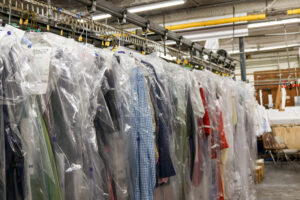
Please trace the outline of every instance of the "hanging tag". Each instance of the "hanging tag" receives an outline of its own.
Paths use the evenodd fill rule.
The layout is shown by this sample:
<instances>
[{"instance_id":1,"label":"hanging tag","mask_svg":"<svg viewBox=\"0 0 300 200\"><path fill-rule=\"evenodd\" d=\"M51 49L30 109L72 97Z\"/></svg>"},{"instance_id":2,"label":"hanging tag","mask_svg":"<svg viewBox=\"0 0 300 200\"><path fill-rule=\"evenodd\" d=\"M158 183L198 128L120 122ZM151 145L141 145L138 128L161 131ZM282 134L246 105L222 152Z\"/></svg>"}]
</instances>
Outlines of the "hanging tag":
<instances>
[{"instance_id":1,"label":"hanging tag","mask_svg":"<svg viewBox=\"0 0 300 200\"><path fill-rule=\"evenodd\" d=\"M49 73L50 62L51 54L52 49L49 47L44 47L46 46L41 47L37 47L33 46L34 47L30 49L27 51L31 51L31 55L33 55L33 57L31 63L33 70L37 74L41 81L41 84L38 90L33 92L36 94L45 94L47 90L48 85Z\"/></svg>"}]
</instances>

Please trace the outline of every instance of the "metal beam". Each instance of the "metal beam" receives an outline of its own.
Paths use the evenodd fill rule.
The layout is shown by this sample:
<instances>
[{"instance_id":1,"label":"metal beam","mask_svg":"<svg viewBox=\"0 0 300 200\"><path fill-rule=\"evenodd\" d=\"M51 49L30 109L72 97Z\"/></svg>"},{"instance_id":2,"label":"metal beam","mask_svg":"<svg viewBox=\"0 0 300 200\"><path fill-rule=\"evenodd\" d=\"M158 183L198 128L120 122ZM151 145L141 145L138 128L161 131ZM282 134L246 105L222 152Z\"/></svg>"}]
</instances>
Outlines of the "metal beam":
<instances>
[{"instance_id":1,"label":"metal beam","mask_svg":"<svg viewBox=\"0 0 300 200\"><path fill-rule=\"evenodd\" d=\"M244 38L242 37L239 38L239 43L240 57L240 61L241 77L242 81L246 82L246 64L245 59L244 44Z\"/></svg>"},{"instance_id":2,"label":"metal beam","mask_svg":"<svg viewBox=\"0 0 300 200\"><path fill-rule=\"evenodd\" d=\"M226 65L234 66L233 59L229 57L226 58L218 55L219 54L214 53L211 51L206 49L202 46L198 44L193 43L191 40L186 39L172 31L170 31L146 19L135 14L130 13L123 9L118 7L115 5L109 2L102 0L97 0L96 9L96 10L104 12L113 16L117 18L125 20L125 22L128 22L140 27L145 28L147 28L155 33L165 37L165 35L168 39L176 41L176 42L189 47L190 48L196 50L209 56L210 60L218 60L222 62ZM88 6L92 6L92 2L89 0L75 0L82 3Z\"/></svg>"}]
</instances>

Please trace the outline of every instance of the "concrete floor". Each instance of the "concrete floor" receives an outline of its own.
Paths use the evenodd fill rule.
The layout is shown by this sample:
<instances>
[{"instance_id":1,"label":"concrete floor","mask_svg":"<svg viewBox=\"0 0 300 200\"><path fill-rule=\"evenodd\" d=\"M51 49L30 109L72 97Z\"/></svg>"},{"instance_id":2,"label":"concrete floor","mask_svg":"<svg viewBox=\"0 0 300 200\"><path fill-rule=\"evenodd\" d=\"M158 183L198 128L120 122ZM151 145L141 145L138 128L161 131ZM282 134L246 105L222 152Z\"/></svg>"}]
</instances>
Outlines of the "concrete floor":
<instances>
[{"instance_id":1,"label":"concrete floor","mask_svg":"<svg viewBox=\"0 0 300 200\"><path fill-rule=\"evenodd\" d=\"M262 182L257 185L257 200L300 200L300 163L297 164L297 166L291 166L285 165L277 166L267 163L265 166L265 176Z\"/></svg>"}]
</instances>

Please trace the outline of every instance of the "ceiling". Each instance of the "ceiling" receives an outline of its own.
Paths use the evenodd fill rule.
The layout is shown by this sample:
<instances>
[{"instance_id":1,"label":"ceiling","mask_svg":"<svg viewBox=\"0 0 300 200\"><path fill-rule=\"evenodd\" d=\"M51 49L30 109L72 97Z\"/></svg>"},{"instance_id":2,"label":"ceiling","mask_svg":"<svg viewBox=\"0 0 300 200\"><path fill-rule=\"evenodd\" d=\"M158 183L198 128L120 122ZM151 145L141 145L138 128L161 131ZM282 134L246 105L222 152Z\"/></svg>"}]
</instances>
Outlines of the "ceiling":
<instances>
[{"instance_id":1,"label":"ceiling","mask_svg":"<svg viewBox=\"0 0 300 200\"><path fill-rule=\"evenodd\" d=\"M185 4L161 9L138 13L138 15L149 19L153 22L159 24L163 24L163 20L167 23L186 23L190 20L197 20L205 18L210 18L234 15L234 13L244 13L245 15L258 14L267 12L267 19L265 21L279 21L288 18L300 18L300 15L292 16L285 15L287 9L296 8L300 8L299 0L186 0ZM287 62L283 59L286 57L286 46L289 46L289 54L294 57L298 57L298 49L300 45L300 23L286 25L286 33L283 25L278 25L270 27L253 28L249 29L247 24L257 23L261 23L262 21L255 21L238 24L225 24L213 27L199 27L194 30L180 30L175 32L181 35L203 35L204 40L200 41L196 41L201 45L205 46L205 38L211 34L217 33L222 34L222 31L229 32L228 37L219 38L219 48L225 49L230 52L238 52L239 48L239 41L237 33L238 29L246 29L245 44L245 49L253 51L247 54L258 60L257 55L264 55L268 57L272 56L270 63L273 64L278 62L276 55L281 54L283 62ZM110 0L114 5L125 8L160 2L163 0ZM78 11L78 7L82 11L86 10L85 6L77 3L76 0L52 0L52 3ZM259 61L249 59L246 65L256 67ZM118 25L116 19L110 18L107 22L111 26ZM137 28L129 24L126 24L122 28ZM239 60L239 54L232 55ZM284 47L277 49L272 49L272 47ZM261 49L270 49L265 51ZM230 30L232 33L230 36Z\"/></svg>"}]
</instances>

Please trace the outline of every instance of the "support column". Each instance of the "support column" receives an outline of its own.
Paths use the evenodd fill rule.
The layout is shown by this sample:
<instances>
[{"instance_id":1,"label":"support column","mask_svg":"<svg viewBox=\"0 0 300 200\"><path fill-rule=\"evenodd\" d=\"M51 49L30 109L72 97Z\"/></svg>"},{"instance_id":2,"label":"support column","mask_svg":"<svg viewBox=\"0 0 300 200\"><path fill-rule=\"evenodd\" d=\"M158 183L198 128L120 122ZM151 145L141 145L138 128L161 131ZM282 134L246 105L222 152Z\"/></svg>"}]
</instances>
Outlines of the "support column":
<instances>
[{"instance_id":1,"label":"support column","mask_svg":"<svg viewBox=\"0 0 300 200\"><path fill-rule=\"evenodd\" d=\"M245 82L246 82L247 79L246 74L246 65L245 60L246 60L245 56L244 47L244 39L243 37L239 37L239 42L240 58L240 62L241 76L241 80Z\"/></svg>"}]
</instances>

